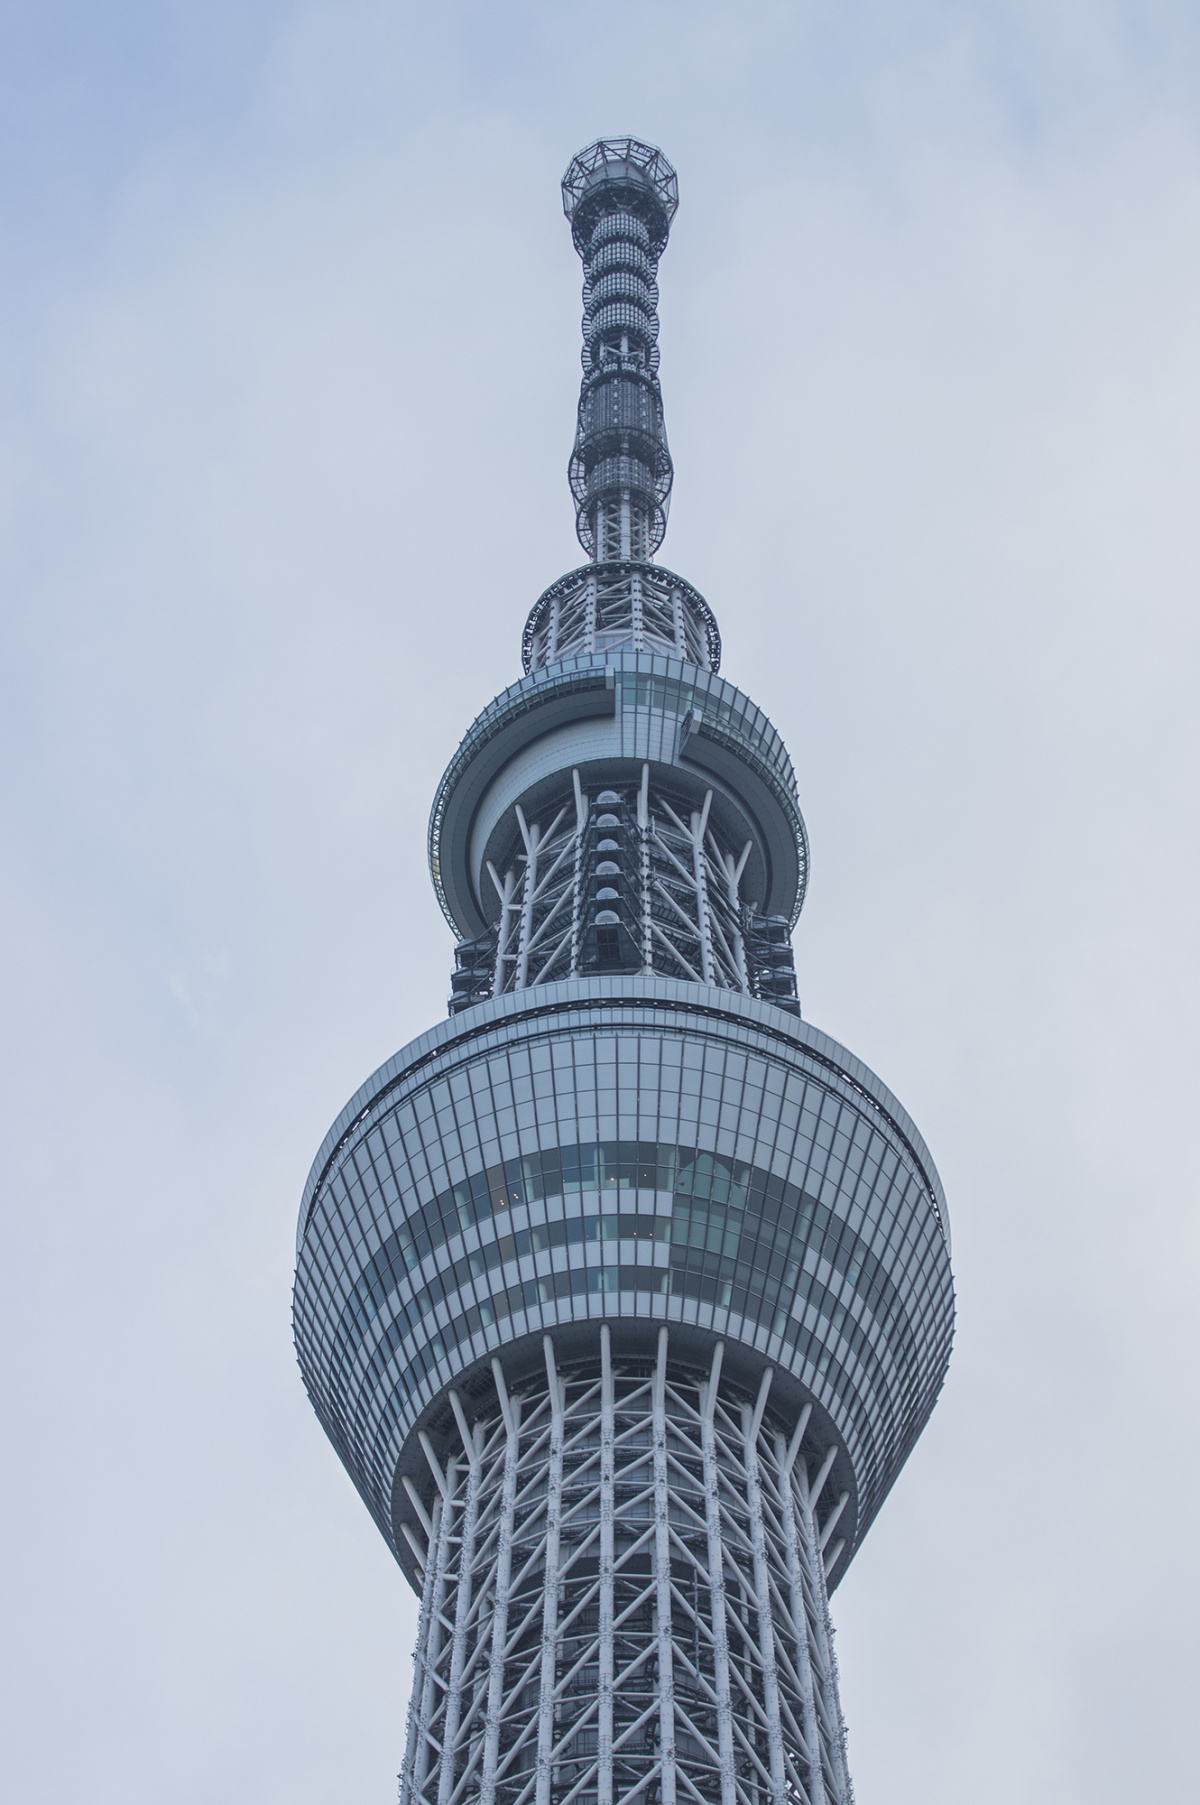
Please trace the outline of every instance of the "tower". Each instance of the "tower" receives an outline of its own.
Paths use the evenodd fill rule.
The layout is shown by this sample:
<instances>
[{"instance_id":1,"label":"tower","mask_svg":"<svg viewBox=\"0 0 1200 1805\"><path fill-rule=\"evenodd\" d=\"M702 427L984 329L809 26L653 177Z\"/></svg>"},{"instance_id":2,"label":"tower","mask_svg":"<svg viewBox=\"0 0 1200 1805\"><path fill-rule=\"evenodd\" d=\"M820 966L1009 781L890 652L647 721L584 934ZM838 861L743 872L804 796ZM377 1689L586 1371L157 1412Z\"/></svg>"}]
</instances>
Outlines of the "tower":
<instances>
[{"instance_id":1,"label":"tower","mask_svg":"<svg viewBox=\"0 0 1200 1805\"><path fill-rule=\"evenodd\" d=\"M586 563L547 589L528 615L520 676L477 716L440 781L429 828L430 874L457 941L448 1018L394 1055L349 1101L318 1151L301 1204L294 1316L299 1362L317 1415L422 1603L401 1797L405 1805L841 1805L851 1798L828 1602L931 1412L949 1360L953 1307L945 1197L921 1135L879 1078L800 1016L790 939L803 899L809 855L793 769L779 734L754 703L719 675L721 636L704 597L657 562L673 480L658 375L657 268L677 205L676 174L656 148L624 138L597 142L573 160L563 181L564 206L584 268L584 371L569 476Z\"/></svg>"}]
</instances>

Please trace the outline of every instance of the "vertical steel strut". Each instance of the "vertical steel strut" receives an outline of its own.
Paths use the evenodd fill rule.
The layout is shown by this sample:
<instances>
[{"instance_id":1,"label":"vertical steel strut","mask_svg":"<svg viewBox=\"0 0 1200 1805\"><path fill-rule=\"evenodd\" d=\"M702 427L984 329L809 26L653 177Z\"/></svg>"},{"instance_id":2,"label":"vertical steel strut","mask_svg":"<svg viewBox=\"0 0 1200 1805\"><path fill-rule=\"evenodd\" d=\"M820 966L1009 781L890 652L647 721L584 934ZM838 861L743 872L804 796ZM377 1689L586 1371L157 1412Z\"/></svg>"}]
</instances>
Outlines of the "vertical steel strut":
<instances>
[{"instance_id":1,"label":"vertical steel strut","mask_svg":"<svg viewBox=\"0 0 1200 1805\"><path fill-rule=\"evenodd\" d=\"M409 1805L678 1805L850 1805L821 1553L818 1483L802 1448L807 1412L788 1437L768 1414L771 1369L752 1398L723 1377L721 1344L706 1375L675 1363L665 1325L650 1364L617 1354L606 1323L599 1328L597 1359L560 1364L552 1337L544 1337L544 1374L509 1383L499 1360L493 1360L494 1393L469 1424L460 1400L453 1400L465 1457L445 1468L447 1495L430 1537L403 1796ZM439 1635L452 1652L438 1667Z\"/></svg>"}]
</instances>

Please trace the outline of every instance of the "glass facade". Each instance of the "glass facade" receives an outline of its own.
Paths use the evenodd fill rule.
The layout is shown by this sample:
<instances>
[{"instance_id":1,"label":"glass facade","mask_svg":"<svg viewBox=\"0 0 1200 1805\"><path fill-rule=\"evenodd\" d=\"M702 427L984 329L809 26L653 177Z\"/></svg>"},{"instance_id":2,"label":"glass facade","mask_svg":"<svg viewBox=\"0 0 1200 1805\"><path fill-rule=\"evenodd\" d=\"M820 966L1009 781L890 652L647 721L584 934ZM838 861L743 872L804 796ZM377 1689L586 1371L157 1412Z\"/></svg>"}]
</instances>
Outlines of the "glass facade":
<instances>
[{"instance_id":1,"label":"glass facade","mask_svg":"<svg viewBox=\"0 0 1200 1805\"><path fill-rule=\"evenodd\" d=\"M602 1321L691 1325L742 1350L748 1372L767 1361L789 1374L842 1450L850 1496L839 1576L931 1410L948 1360L953 1308L943 1202L934 1167L899 1105L855 1060L808 1026L742 997L722 1008L712 990L663 982L595 979L500 999L458 1016L398 1055L357 1097L317 1162L306 1205L296 1292L297 1341L314 1405L386 1537L409 1570L402 1452L449 1384L467 1382L500 1346L537 1361L543 1331Z\"/></svg>"}]
</instances>

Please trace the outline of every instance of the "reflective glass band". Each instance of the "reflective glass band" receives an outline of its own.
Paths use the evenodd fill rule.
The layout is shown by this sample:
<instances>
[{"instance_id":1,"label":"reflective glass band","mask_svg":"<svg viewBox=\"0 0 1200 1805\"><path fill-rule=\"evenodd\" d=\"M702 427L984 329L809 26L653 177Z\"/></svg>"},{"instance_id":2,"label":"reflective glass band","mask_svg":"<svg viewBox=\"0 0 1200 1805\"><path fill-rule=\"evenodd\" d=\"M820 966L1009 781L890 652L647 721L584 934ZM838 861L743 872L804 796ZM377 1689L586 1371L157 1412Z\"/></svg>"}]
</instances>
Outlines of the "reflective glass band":
<instances>
[{"instance_id":1,"label":"reflective glass band","mask_svg":"<svg viewBox=\"0 0 1200 1805\"><path fill-rule=\"evenodd\" d=\"M911 1406L921 1373L913 1333L895 1286L862 1239L833 1211L795 1186L755 1166L691 1148L651 1143L600 1143L548 1149L486 1169L443 1191L390 1236L361 1274L335 1332L331 1375L345 1430L359 1442L375 1395L395 1354L437 1304L445 1301L452 1314L399 1373L375 1430L388 1432L415 1386L450 1352L482 1328L542 1304L595 1292L631 1292L688 1297L772 1321L772 1331L799 1353L821 1339L803 1321L810 1310L830 1324L859 1363L890 1422L898 1405ZM601 1266L547 1274L492 1290L486 1276L498 1266L555 1247L614 1240L670 1243L670 1265ZM514 1207L548 1197L574 1195L595 1212L506 1232L505 1214ZM896 1373L888 1373L864 1322L856 1321L843 1296L822 1285L812 1269L821 1258L850 1285L886 1341ZM420 1262L462 1229L490 1221L499 1233L440 1272L419 1272ZM862 1415L857 1385L823 1345L812 1352L819 1370L856 1418ZM672 1194L671 1217L614 1209L618 1195L635 1190ZM375 1317L390 1305L391 1318L357 1384L350 1379L355 1356Z\"/></svg>"},{"instance_id":2,"label":"reflective glass band","mask_svg":"<svg viewBox=\"0 0 1200 1805\"><path fill-rule=\"evenodd\" d=\"M489 1167L444 1190L423 1207L413 1204L404 1224L387 1239L359 1276L334 1338L341 1357L349 1360L367 1333L371 1320L407 1274L439 1246L471 1225L493 1219L508 1208L549 1197L596 1191L601 1199L632 1188L708 1200L732 1213L734 1240L723 1251L736 1252L744 1239L758 1249L758 1224L784 1222L789 1238L801 1229L804 1248L816 1249L828 1237L831 1266L848 1278L891 1340L893 1328L903 1324L901 1340L911 1348L911 1332L895 1286L867 1244L827 1207L795 1185L758 1167L693 1148L651 1143L611 1142L542 1150ZM509 1259L551 1245L545 1228L522 1231ZM680 1222L685 1234L671 1234L676 1245L697 1247L694 1227ZM746 1212L751 1233L737 1226L737 1212ZM721 1244L729 1242L730 1220L722 1222Z\"/></svg>"}]
</instances>

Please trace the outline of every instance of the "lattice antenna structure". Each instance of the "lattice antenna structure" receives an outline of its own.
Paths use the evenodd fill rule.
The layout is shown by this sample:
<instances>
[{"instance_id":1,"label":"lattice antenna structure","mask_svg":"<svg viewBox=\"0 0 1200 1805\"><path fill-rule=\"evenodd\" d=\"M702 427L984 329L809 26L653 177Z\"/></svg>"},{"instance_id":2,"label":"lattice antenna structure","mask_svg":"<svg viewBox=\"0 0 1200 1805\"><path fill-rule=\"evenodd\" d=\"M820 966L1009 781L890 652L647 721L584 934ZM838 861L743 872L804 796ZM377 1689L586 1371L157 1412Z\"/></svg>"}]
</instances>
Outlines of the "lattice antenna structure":
<instances>
[{"instance_id":1,"label":"lattice antenna structure","mask_svg":"<svg viewBox=\"0 0 1200 1805\"><path fill-rule=\"evenodd\" d=\"M457 943L447 1018L398 1052L353 1095L319 1148L301 1203L294 1302L296 1349L314 1411L421 1603L401 1805L852 1805L829 1601L930 1416L949 1362L954 1306L945 1197L930 1153L901 1104L860 1061L801 1017L791 940L808 882L808 842L787 747L765 713L719 673L721 642L713 612L692 585L655 563L672 482L657 377L656 271L679 196L662 152L635 139L602 139L571 161L563 201L585 269L584 375L571 477L588 564L551 584L527 618L521 675L472 723L439 784L429 826L430 876Z\"/></svg>"},{"instance_id":2,"label":"lattice antenna structure","mask_svg":"<svg viewBox=\"0 0 1200 1805\"><path fill-rule=\"evenodd\" d=\"M543 594L528 617L522 649L527 673L570 657L624 648L673 654L717 672L722 647L716 621L704 598L681 578L652 564L665 532L673 474L658 376L657 268L679 200L676 174L660 151L633 138L601 139L573 159L562 182L564 208L584 267L583 374L574 447L568 469L580 541L593 562L561 579Z\"/></svg>"},{"instance_id":3,"label":"lattice antenna structure","mask_svg":"<svg viewBox=\"0 0 1200 1805\"><path fill-rule=\"evenodd\" d=\"M598 141L572 161L562 182L564 206L584 268L583 375L576 439L569 470L580 542L595 562L649 560L664 537L672 478L658 377L657 268L679 200L676 174L659 151L632 138Z\"/></svg>"}]
</instances>

